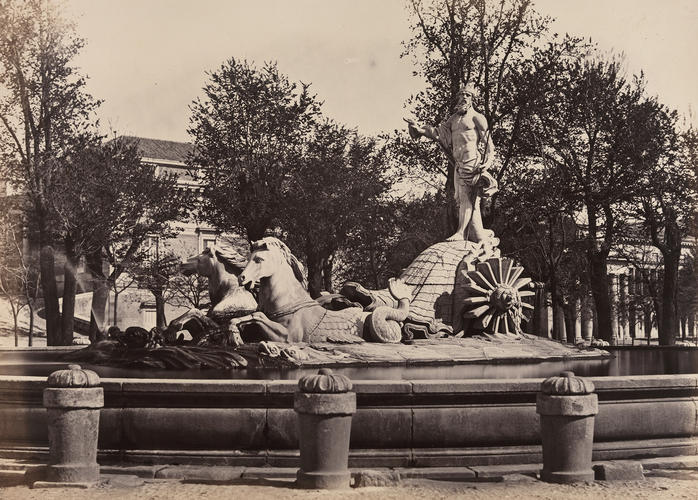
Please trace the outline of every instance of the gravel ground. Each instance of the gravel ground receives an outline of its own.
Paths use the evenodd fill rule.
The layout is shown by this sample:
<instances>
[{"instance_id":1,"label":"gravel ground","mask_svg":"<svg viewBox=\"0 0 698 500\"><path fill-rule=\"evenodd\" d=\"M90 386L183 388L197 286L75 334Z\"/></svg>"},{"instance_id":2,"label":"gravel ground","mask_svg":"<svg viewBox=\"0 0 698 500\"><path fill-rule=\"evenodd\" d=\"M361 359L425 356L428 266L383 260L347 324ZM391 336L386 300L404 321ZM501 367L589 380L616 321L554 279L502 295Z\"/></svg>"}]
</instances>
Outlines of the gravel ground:
<instances>
[{"instance_id":1,"label":"gravel ground","mask_svg":"<svg viewBox=\"0 0 698 500\"><path fill-rule=\"evenodd\" d=\"M10 481L0 482L0 497L4 500L47 500L68 498L77 500L114 499L193 500L200 498L212 499L223 498L244 498L248 500L272 498L295 499L376 499L387 500L467 498L482 499L580 499L609 500L645 498L650 499L688 499L695 500L698 496L698 470L672 470L668 471L653 471L651 476L642 481L594 482L571 485L556 485L544 483L525 476L512 476L501 483L470 483L422 480L405 480L400 486L358 488L337 492L300 490L293 488L293 482L278 480L260 480L254 483L240 484L215 484L185 483L169 480L155 480L139 486L129 486L127 480L90 489L31 489L25 486L12 486Z\"/></svg>"}]
</instances>

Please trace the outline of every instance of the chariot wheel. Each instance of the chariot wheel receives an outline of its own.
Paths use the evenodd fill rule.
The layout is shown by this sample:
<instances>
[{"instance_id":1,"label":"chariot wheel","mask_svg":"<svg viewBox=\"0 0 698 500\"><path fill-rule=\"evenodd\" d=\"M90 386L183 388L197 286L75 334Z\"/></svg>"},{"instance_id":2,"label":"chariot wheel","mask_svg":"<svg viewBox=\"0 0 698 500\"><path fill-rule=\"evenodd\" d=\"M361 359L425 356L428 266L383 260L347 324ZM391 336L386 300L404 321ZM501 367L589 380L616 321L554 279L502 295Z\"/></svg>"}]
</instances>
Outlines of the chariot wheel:
<instances>
[{"instance_id":1,"label":"chariot wheel","mask_svg":"<svg viewBox=\"0 0 698 500\"><path fill-rule=\"evenodd\" d=\"M531 278L521 277L524 268L508 258L492 258L476 264L474 271L463 271L466 283L465 288L469 296L464 299L462 312L466 334L481 333L516 335L523 333L521 329L521 323L524 318L524 309L529 311L533 310L533 305L526 301L535 295L534 291L530 289Z\"/></svg>"}]
</instances>

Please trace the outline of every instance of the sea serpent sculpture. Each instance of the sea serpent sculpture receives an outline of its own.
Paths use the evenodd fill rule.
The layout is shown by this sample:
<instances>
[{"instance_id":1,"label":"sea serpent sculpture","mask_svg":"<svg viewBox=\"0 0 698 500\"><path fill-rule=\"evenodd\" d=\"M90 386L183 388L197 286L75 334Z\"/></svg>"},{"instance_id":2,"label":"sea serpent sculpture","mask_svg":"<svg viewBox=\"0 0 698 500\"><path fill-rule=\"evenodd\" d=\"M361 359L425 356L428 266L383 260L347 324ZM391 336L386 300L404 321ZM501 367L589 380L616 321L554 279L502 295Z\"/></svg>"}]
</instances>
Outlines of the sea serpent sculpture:
<instances>
[{"instance_id":1,"label":"sea serpent sculpture","mask_svg":"<svg viewBox=\"0 0 698 500\"><path fill-rule=\"evenodd\" d=\"M348 343L358 343L366 340L387 343L398 343L402 340L401 323L408 316L410 291L399 279L391 279L388 290L397 302L397 307L384 306L375 308L371 313L356 307L335 311L324 308L316 301L312 299L307 291L302 265L283 242L273 237L267 237L252 243L252 253L246 266L239 277L240 284L248 289L258 288L259 311L244 317L235 319L231 322L241 328L253 324L259 325L268 340L276 342L299 343L337 342Z\"/></svg>"}]
</instances>

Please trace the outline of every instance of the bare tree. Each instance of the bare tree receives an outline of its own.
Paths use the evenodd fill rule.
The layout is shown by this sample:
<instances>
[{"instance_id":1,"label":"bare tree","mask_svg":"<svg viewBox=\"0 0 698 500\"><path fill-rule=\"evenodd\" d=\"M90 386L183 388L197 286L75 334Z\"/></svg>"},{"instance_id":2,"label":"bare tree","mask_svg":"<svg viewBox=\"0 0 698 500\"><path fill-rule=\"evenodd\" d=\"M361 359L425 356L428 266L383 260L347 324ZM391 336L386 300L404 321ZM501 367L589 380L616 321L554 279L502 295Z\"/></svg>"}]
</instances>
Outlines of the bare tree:
<instances>
[{"instance_id":1,"label":"bare tree","mask_svg":"<svg viewBox=\"0 0 698 500\"><path fill-rule=\"evenodd\" d=\"M0 292L8 302L13 318L13 325L15 346L19 345L19 314L24 307L28 307L30 321L28 335L28 345L32 346L33 342L34 315L39 285L39 274L37 264L24 244L24 228L20 221L22 217L17 217L17 210L12 208L13 204L4 199L0 219Z\"/></svg>"},{"instance_id":2,"label":"bare tree","mask_svg":"<svg viewBox=\"0 0 698 500\"><path fill-rule=\"evenodd\" d=\"M192 205L192 194L177 187L177 176L168 174L159 174L156 165L142 163L138 143L124 138L116 138L105 143L86 147L72 157L71 170L64 175L61 184L67 220L72 221L70 229L75 241L85 254L88 267L93 277L93 286L91 340L102 337L107 321L106 312L110 289L119 292L118 281L126 271L148 256L147 241L153 237L171 237L178 232L177 223L187 218Z\"/></svg>"},{"instance_id":3,"label":"bare tree","mask_svg":"<svg viewBox=\"0 0 698 500\"><path fill-rule=\"evenodd\" d=\"M27 222L37 232L40 249L41 281L46 315L47 343L51 345L71 343L72 331L61 331L60 315L54 265L54 248L61 240L60 227L55 218L54 207L55 184L66 168L66 158L79 142L93 135L93 112L99 104L85 90L85 80L71 63L83 45L83 40L75 36L73 26L62 17L56 4L40 0L1 0L0 5L0 85L3 90L0 94L0 161L13 184L21 189L27 199ZM72 316L71 310L65 317Z\"/></svg>"}]
</instances>

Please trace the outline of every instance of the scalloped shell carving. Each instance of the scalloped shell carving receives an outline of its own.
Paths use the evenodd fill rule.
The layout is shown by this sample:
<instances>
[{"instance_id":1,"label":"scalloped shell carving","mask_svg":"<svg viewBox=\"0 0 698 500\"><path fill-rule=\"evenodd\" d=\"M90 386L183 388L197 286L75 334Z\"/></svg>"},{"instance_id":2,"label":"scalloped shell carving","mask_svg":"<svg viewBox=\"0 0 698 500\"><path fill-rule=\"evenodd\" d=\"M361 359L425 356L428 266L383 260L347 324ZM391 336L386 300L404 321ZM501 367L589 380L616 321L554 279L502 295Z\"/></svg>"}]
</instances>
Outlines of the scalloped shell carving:
<instances>
[{"instance_id":1,"label":"scalloped shell carving","mask_svg":"<svg viewBox=\"0 0 698 500\"><path fill-rule=\"evenodd\" d=\"M308 393L345 393L351 391L352 387L352 383L350 379L343 375L333 373L331 369L322 368L316 375L308 375L301 378L298 385L301 392Z\"/></svg>"},{"instance_id":2,"label":"scalloped shell carving","mask_svg":"<svg viewBox=\"0 0 698 500\"><path fill-rule=\"evenodd\" d=\"M48 378L48 387L55 388L72 388L95 387L100 384L99 376L93 370L82 369L79 365L71 364L68 369L53 371Z\"/></svg>"}]
</instances>

